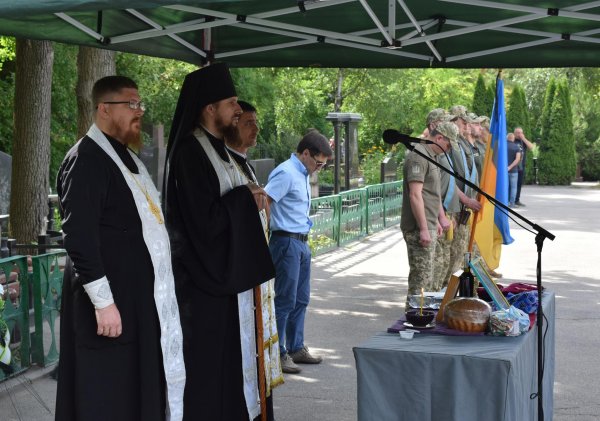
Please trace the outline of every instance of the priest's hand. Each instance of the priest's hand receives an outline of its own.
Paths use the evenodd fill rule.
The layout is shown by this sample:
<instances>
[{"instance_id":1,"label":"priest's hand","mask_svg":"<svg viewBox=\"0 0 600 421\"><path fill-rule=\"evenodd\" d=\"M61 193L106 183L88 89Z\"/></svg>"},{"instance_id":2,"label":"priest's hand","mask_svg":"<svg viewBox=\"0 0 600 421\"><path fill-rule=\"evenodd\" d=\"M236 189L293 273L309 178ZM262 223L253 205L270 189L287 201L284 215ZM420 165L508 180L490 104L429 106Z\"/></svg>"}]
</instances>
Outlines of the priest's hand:
<instances>
[{"instance_id":1,"label":"priest's hand","mask_svg":"<svg viewBox=\"0 0 600 421\"><path fill-rule=\"evenodd\" d=\"M265 209L267 206L267 195L263 188L253 183L248 183L246 186L248 187L253 195L256 204L259 211Z\"/></svg>"},{"instance_id":2,"label":"priest's hand","mask_svg":"<svg viewBox=\"0 0 600 421\"><path fill-rule=\"evenodd\" d=\"M115 338L121 335L122 331L121 317L119 311L114 303L102 309L96 309L95 311L97 323L97 335L104 336Z\"/></svg>"}]
</instances>

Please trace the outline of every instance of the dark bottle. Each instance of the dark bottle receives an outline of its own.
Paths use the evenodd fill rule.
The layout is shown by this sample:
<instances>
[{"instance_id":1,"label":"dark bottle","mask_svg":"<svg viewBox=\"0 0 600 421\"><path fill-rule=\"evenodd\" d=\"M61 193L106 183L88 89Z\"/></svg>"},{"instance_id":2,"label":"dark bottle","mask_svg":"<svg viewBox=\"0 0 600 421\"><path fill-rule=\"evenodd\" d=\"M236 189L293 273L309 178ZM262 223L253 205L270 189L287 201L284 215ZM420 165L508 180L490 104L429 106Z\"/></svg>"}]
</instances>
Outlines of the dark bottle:
<instances>
[{"instance_id":1,"label":"dark bottle","mask_svg":"<svg viewBox=\"0 0 600 421\"><path fill-rule=\"evenodd\" d=\"M463 271L459 278L459 297L473 297L474 277L472 273L469 265L470 261L470 252L465 253L465 257Z\"/></svg>"}]
</instances>

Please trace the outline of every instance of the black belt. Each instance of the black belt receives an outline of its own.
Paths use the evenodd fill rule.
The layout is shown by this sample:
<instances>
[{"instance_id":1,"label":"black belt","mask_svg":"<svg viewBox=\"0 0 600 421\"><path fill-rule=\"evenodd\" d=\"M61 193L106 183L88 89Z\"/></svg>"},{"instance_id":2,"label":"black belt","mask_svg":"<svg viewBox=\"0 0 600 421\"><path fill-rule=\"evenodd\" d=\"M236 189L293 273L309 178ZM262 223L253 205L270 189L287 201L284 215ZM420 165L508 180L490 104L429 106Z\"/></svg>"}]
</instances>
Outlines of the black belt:
<instances>
[{"instance_id":1,"label":"black belt","mask_svg":"<svg viewBox=\"0 0 600 421\"><path fill-rule=\"evenodd\" d=\"M308 234L294 233L281 230L276 230L271 232L272 235L289 237L300 241L305 242L308 240Z\"/></svg>"}]
</instances>

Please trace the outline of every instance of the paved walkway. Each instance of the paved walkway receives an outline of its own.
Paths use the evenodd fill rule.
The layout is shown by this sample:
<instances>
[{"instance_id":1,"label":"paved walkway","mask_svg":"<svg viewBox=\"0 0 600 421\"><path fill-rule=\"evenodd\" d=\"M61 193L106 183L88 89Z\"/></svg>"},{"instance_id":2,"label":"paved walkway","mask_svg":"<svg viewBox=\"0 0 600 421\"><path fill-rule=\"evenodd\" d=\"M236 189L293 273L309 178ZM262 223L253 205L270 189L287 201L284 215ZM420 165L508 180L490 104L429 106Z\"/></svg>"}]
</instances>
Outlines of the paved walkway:
<instances>
[{"instance_id":1,"label":"paved walkway","mask_svg":"<svg viewBox=\"0 0 600 421\"><path fill-rule=\"evenodd\" d=\"M364 341L376 332L385 330L399 316L407 287L408 268L404 243L398 228L392 228L314 259L313 266L312 300L309 309L306 337L308 346L325 357L324 363L318 366L306 366L301 374L286 376L286 383L275 390L275 410L278 421L349 421L356 420L356 375L352 347ZM556 241L545 241L542 264L544 285L556 292L556 360L554 421L595 421L600 419L600 403L596 395L600 387L600 359L598 355L600 307L600 190L598 186L582 185L569 187L525 187L521 196L528 207L516 209L526 217L556 235ZM41 369L33 368L24 375L0 384L0 421L24 420L47 421L53 420L55 384ZM500 270L505 276L505 280L520 280L535 283L536 251L533 235L512 223L515 244L504 247Z\"/></svg>"}]
</instances>

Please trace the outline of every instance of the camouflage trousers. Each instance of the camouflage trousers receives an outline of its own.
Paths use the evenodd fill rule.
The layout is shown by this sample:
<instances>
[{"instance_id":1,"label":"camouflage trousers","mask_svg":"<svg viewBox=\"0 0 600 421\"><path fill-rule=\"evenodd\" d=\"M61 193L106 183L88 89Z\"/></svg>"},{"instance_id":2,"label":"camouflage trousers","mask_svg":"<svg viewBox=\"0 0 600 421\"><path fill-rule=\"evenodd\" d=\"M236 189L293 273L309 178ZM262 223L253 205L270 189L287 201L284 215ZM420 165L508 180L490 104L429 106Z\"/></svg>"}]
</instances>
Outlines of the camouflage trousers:
<instances>
[{"instance_id":1,"label":"camouflage trousers","mask_svg":"<svg viewBox=\"0 0 600 421\"><path fill-rule=\"evenodd\" d=\"M437 238L434 258L433 281L432 291L439 291L447 285L449 280L449 275L447 278L447 273L449 272L451 247L453 240L446 239L446 234Z\"/></svg>"},{"instance_id":2,"label":"camouflage trousers","mask_svg":"<svg viewBox=\"0 0 600 421\"><path fill-rule=\"evenodd\" d=\"M408 294L405 303L405 308L409 310L408 299L408 295L417 295L421 293L421 288L428 290L433 287L433 267L434 257L437 240L437 230L429 230L432 241L429 246L425 247L420 245L420 239L419 230L408 232L403 232L404 239L406 243L409 264L408 289Z\"/></svg>"},{"instance_id":3,"label":"camouflage trousers","mask_svg":"<svg viewBox=\"0 0 600 421\"><path fill-rule=\"evenodd\" d=\"M464 264L464 256L467 250L470 232L470 227L469 223L464 225L458 225L454 230L454 238L450 247L450 253L448 271L444 278L447 282L454 273L462 268Z\"/></svg>"}]
</instances>

